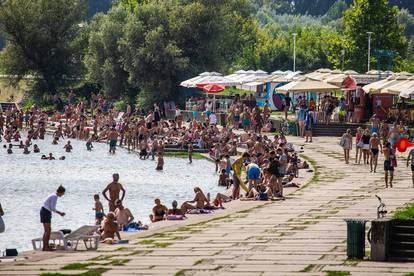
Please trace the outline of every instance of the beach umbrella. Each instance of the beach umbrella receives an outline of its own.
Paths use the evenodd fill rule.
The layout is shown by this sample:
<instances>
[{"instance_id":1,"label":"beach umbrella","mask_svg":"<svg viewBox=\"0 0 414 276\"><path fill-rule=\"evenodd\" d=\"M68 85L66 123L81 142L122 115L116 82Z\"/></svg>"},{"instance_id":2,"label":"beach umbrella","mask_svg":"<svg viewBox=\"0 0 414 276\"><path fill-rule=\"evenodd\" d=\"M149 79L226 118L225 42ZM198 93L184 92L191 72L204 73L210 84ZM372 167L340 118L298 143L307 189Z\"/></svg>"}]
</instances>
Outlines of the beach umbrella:
<instances>
[{"instance_id":1,"label":"beach umbrella","mask_svg":"<svg viewBox=\"0 0 414 276\"><path fill-rule=\"evenodd\" d=\"M319 93L328 92L332 92L339 89L339 87L325 82L308 79L304 79L302 80L294 81L275 89L280 93L299 92L321 92Z\"/></svg>"},{"instance_id":2,"label":"beach umbrella","mask_svg":"<svg viewBox=\"0 0 414 276\"><path fill-rule=\"evenodd\" d=\"M240 84L240 82L239 81L235 79L231 79L226 77L220 76L208 76L198 80L194 85L194 87L203 88L203 85L212 84L219 84L225 86L235 86Z\"/></svg>"},{"instance_id":3,"label":"beach umbrella","mask_svg":"<svg viewBox=\"0 0 414 276\"><path fill-rule=\"evenodd\" d=\"M180 87L181 86L188 88L195 88L197 83L206 82L205 80L209 79L207 78L222 76L222 74L215 72L204 72L195 77L184 81L180 83Z\"/></svg>"},{"instance_id":4,"label":"beach umbrella","mask_svg":"<svg viewBox=\"0 0 414 276\"><path fill-rule=\"evenodd\" d=\"M258 75L266 75L269 73L267 72L262 70L259 70L255 71L255 74Z\"/></svg>"},{"instance_id":5,"label":"beach umbrella","mask_svg":"<svg viewBox=\"0 0 414 276\"><path fill-rule=\"evenodd\" d=\"M202 89L206 92L209 93L218 93L226 89L225 88L223 85L215 84L206 84L208 85L204 85Z\"/></svg>"}]
</instances>

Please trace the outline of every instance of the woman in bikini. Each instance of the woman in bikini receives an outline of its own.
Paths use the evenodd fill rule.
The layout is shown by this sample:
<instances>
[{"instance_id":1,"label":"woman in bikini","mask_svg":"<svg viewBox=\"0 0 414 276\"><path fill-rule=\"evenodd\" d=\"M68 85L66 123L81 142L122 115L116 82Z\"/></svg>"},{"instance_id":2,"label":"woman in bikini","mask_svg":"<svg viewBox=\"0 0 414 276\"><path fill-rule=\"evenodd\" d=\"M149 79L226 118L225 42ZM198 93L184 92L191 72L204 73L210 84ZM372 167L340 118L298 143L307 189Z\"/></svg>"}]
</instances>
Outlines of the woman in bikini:
<instances>
[{"instance_id":1,"label":"woman in bikini","mask_svg":"<svg viewBox=\"0 0 414 276\"><path fill-rule=\"evenodd\" d=\"M156 198L154 202L155 204L152 211L153 211L153 214L149 216L152 223L160 221L165 220L168 209L166 206L162 205L160 199Z\"/></svg>"},{"instance_id":2,"label":"woman in bikini","mask_svg":"<svg viewBox=\"0 0 414 276\"><path fill-rule=\"evenodd\" d=\"M191 201L187 201L182 204L181 209L184 215L185 214L186 214L188 210L197 209L202 209L211 207L208 199L204 194L202 190L198 187L195 187L194 190L195 196L193 200ZM194 205L190 203L195 203Z\"/></svg>"}]
</instances>

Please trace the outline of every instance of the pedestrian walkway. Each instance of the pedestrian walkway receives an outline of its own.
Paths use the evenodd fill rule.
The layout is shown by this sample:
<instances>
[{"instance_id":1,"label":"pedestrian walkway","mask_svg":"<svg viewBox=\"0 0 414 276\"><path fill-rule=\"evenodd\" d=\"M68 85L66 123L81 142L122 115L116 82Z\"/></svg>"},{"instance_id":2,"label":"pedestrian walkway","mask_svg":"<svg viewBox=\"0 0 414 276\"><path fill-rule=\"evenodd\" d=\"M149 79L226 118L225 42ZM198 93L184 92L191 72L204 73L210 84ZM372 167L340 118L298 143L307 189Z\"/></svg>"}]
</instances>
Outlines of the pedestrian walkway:
<instances>
[{"instance_id":1,"label":"pedestrian walkway","mask_svg":"<svg viewBox=\"0 0 414 276\"><path fill-rule=\"evenodd\" d=\"M342 151L338 144L338 138L314 138L314 143L305 145L302 157L309 160L315 171L313 177L307 186L289 195L285 201L276 201L257 206L249 210L237 212L202 223L183 227L142 239L132 240L129 245L104 247L97 252L85 252L61 255L57 257L10 266L0 266L0 275L37 275L44 273L80 274L88 271L104 275L213 275L217 276L232 275L237 276L258 275L377 275L407 275L414 270L414 263L389 263L346 261L346 229L345 218L358 218L375 219L378 202L375 195L382 197L390 211L414 199L414 191L411 187L411 175L404 162L400 161L396 174L393 189L385 189L382 170L380 165L377 173L370 173L368 165L346 165L342 159ZM299 139L292 139L297 146Z\"/></svg>"}]
</instances>

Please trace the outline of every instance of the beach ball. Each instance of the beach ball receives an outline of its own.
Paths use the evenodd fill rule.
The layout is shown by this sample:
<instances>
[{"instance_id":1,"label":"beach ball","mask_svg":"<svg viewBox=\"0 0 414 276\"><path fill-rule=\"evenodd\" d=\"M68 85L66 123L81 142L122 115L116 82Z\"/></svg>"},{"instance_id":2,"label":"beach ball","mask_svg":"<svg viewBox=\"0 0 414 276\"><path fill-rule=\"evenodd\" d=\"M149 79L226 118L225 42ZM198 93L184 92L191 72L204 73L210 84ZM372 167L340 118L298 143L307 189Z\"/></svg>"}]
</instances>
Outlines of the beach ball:
<instances>
[{"instance_id":1,"label":"beach ball","mask_svg":"<svg viewBox=\"0 0 414 276\"><path fill-rule=\"evenodd\" d=\"M402 138L397 142L396 147L397 148L399 152L404 152L410 147L414 145L408 141L408 138Z\"/></svg>"}]
</instances>

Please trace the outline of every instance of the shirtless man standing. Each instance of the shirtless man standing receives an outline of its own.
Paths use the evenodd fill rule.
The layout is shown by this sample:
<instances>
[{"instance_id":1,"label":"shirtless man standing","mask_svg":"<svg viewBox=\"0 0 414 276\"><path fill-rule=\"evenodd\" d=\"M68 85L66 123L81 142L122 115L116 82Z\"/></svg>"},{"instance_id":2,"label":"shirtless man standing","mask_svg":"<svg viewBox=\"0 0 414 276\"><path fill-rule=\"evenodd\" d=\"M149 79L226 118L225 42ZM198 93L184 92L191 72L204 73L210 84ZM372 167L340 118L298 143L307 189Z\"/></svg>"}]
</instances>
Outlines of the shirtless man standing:
<instances>
[{"instance_id":1,"label":"shirtless man standing","mask_svg":"<svg viewBox=\"0 0 414 276\"><path fill-rule=\"evenodd\" d=\"M380 142L380 138L379 138L377 133L374 132L371 138L370 139L369 145L371 153L370 164L371 173L372 172L376 173L376 170L378 162L378 157L380 148L382 153L382 145Z\"/></svg>"},{"instance_id":2,"label":"shirtless man standing","mask_svg":"<svg viewBox=\"0 0 414 276\"><path fill-rule=\"evenodd\" d=\"M118 132L114 129L116 128L112 127L108 134L109 146L109 153L111 154L115 154L116 146L118 138Z\"/></svg>"},{"instance_id":3,"label":"shirtless man standing","mask_svg":"<svg viewBox=\"0 0 414 276\"><path fill-rule=\"evenodd\" d=\"M111 212L115 211L116 207L115 200L116 202L119 198L122 202L125 196L125 191L122 185L118 182L119 180L119 174L115 173L114 175L113 173L113 182L112 182L104 189L102 193L105 199L108 200L109 211ZM122 192L122 196L121 198L119 197L121 190ZM109 190L109 199L106 194Z\"/></svg>"}]
</instances>

